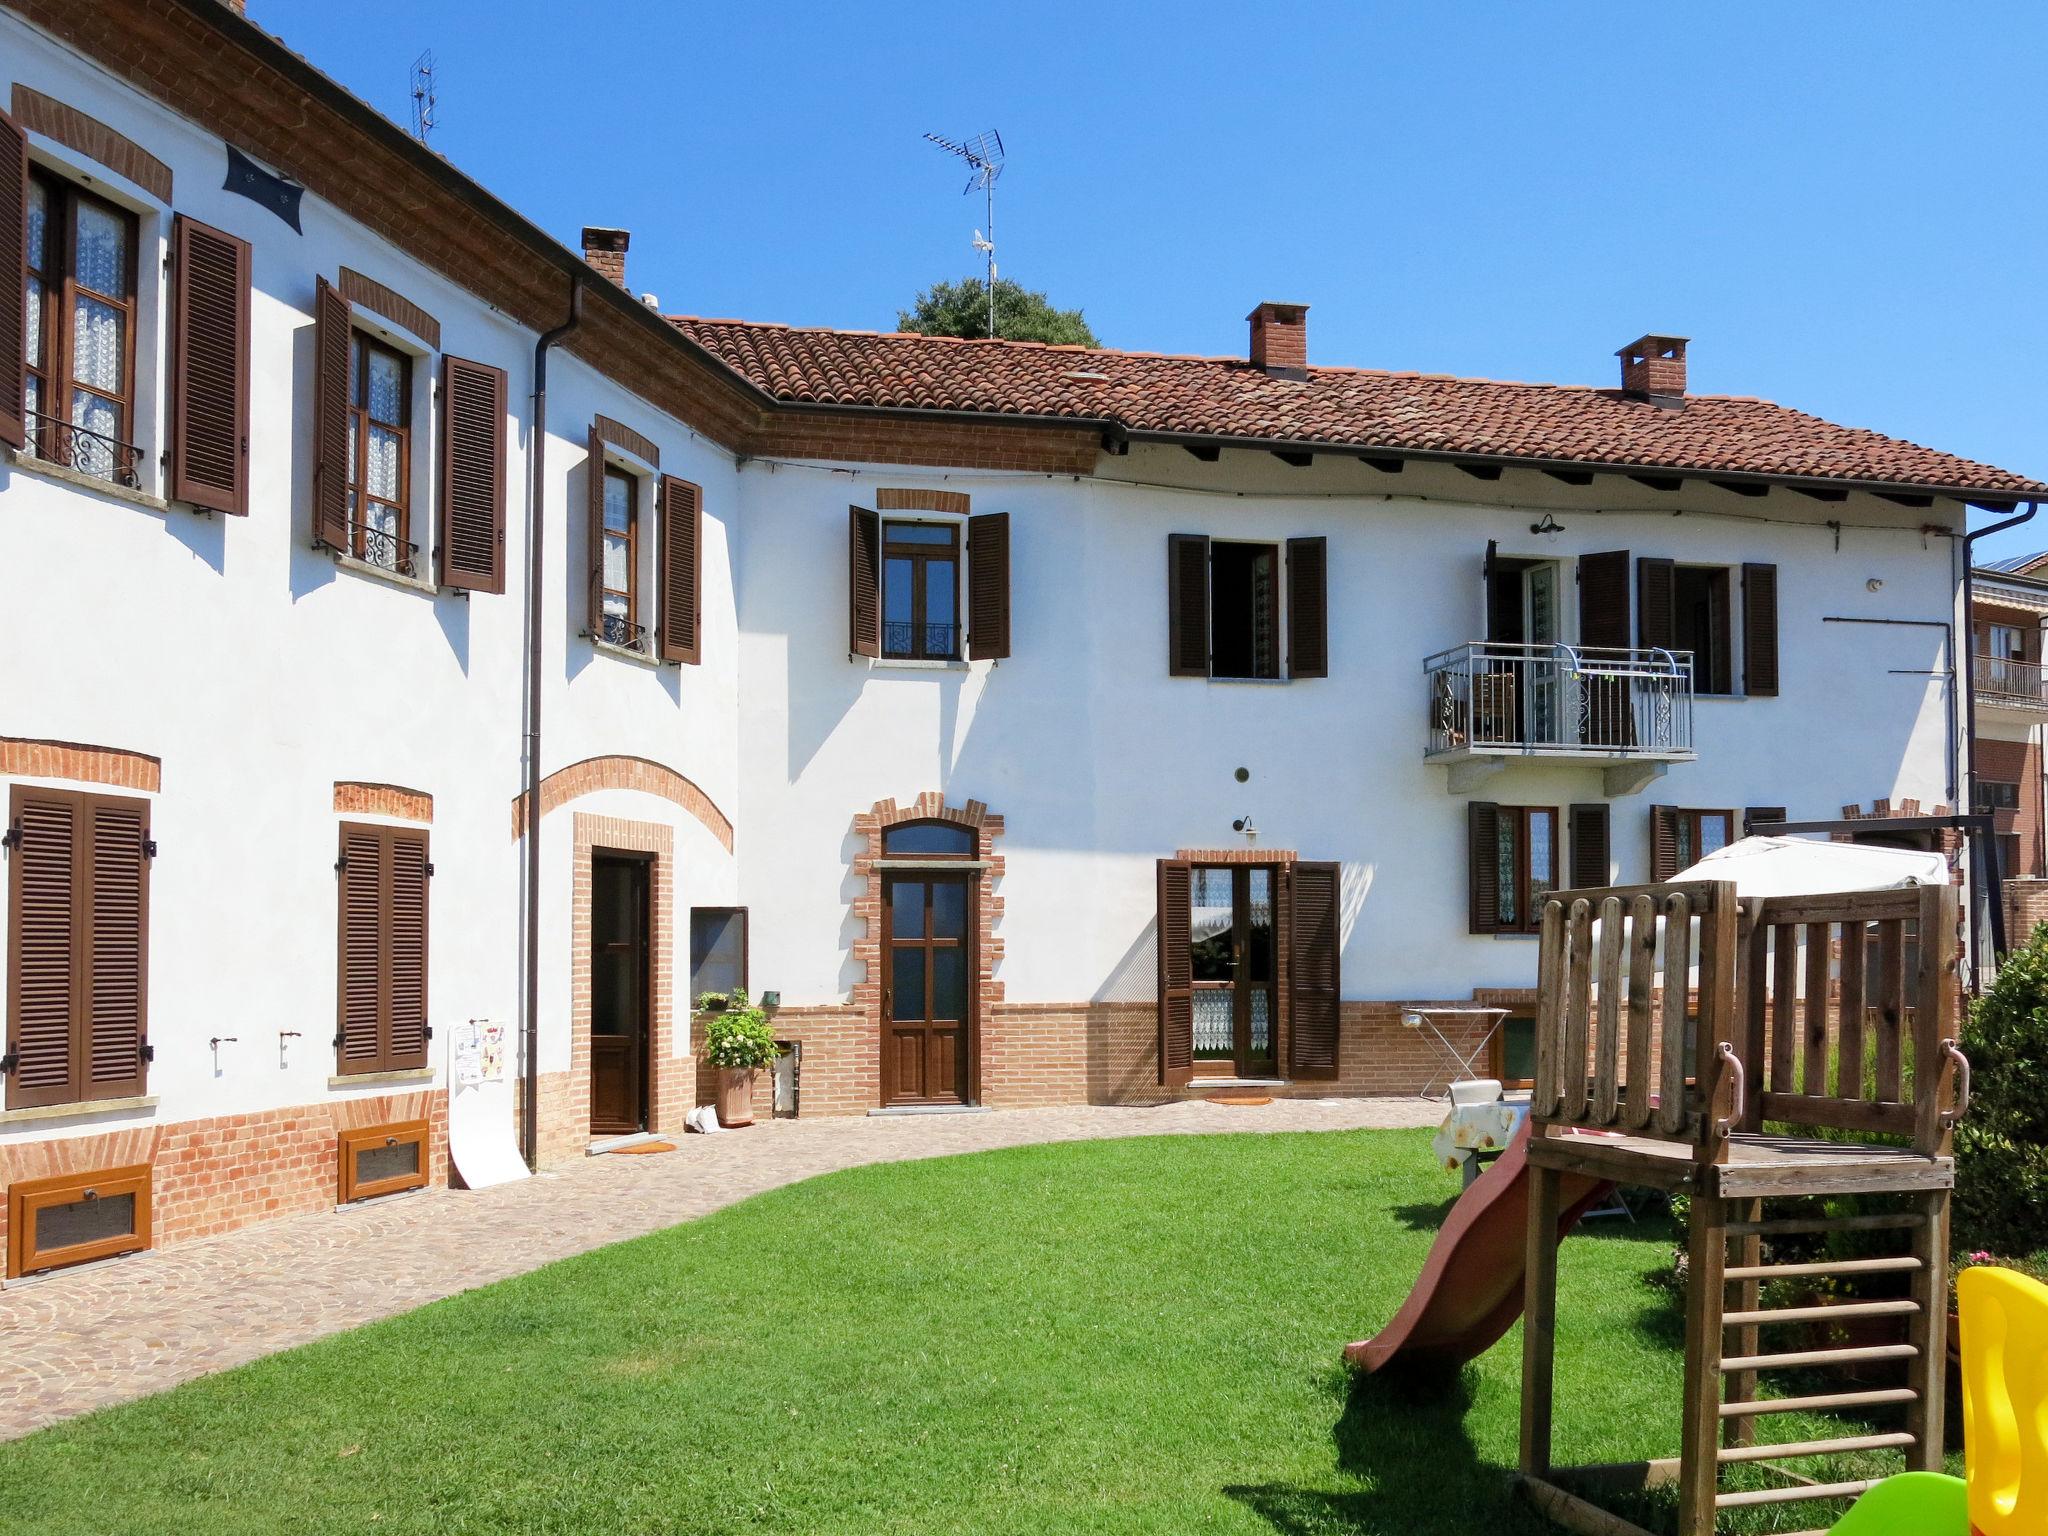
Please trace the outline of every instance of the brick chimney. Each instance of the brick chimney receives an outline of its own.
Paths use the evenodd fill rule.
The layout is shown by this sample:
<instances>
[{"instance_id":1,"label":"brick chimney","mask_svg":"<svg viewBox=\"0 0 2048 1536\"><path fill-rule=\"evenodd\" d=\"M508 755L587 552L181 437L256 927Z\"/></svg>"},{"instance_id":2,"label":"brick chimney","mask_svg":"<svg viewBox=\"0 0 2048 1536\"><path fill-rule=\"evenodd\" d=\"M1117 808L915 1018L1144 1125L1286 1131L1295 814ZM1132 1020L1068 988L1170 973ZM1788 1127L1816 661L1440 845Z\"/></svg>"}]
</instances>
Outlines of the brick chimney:
<instances>
[{"instance_id":1,"label":"brick chimney","mask_svg":"<svg viewBox=\"0 0 2048 1536\"><path fill-rule=\"evenodd\" d=\"M1306 340L1306 306L1267 302L1259 304L1247 317L1250 325L1249 361L1272 376L1305 379L1307 367Z\"/></svg>"},{"instance_id":2,"label":"brick chimney","mask_svg":"<svg viewBox=\"0 0 2048 1536\"><path fill-rule=\"evenodd\" d=\"M1673 407L1681 407L1687 392L1686 350L1689 338L1651 334L1643 337L1616 352L1621 361L1622 390L1625 394Z\"/></svg>"},{"instance_id":3,"label":"brick chimney","mask_svg":"<svg viewBox=\"0 0 2048 1536\"><path fill-rule=\"evenodd\" d=\"M599 227L584 227L582 231L583 256L587 263L601 275L621 286L625 285L626 255L630 241L630 232L623 229Z\"/></svg>"}]
</instances>

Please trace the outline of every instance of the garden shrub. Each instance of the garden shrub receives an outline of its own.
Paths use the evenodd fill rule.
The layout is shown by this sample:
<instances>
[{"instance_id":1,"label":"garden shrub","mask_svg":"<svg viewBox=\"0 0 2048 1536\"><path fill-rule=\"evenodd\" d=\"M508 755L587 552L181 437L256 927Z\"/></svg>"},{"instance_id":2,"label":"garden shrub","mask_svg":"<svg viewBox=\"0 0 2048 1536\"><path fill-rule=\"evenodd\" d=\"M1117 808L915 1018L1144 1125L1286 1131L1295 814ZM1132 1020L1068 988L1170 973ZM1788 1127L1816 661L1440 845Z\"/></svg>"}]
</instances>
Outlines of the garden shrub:
<instances>
[{"instance_id":1,"label":"garden shrub","mask_svg":"<svg viewBox=\"0 0 2048 1536\"><path fill-rule=\"evenodd\" d=\"M1957 1184L1953 1230L1957 1248L2021 1254L2048 1249L2048 924L2043 924L2024 945L2008 954L1992 987L1972 1004L1962 1045L1972 1065L1973 1101L1956 1131Z\"/></svg>"}]
</instances>

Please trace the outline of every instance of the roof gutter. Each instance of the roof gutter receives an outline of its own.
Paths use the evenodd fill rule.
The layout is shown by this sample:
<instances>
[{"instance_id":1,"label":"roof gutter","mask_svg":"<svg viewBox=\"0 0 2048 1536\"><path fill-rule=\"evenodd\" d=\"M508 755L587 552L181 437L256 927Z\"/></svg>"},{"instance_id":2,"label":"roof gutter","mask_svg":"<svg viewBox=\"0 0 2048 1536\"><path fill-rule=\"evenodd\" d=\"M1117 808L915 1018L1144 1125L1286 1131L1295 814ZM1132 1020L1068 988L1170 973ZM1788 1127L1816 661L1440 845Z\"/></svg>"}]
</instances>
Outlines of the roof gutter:
<instances>
[{"instance_id":1,"label":"roof gutter","mask_svg":"<svg viewBox=\"0 0 2048 1536\"><path fill-rule=\"evenodd\" d=\"M1964 805L1972 813L1978 805L1976 752L1978 717L1974 641L1974 548L1978 540L2019 526L2033 519L2040 504L2031 500L2020 514L1966 533L1961 541L1963 609L1965 728L1966 757ZM2005 941L2003 915L1998 898L2000 884L1995 837L1981 839L1986 853L1993 949L2003 949ZM1972 871L1970 920L1972 991L1984 957L1976 872Z\"/></svg>"}]
</instances>

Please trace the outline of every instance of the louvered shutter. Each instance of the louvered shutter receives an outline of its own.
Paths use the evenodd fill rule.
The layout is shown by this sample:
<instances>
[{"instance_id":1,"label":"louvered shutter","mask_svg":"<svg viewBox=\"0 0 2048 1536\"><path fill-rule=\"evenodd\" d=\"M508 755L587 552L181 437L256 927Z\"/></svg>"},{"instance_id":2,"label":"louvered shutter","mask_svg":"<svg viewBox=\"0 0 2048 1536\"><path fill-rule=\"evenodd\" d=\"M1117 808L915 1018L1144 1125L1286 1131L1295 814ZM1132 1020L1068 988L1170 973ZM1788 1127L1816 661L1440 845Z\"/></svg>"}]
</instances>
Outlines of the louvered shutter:
<instances>
[{"instance_id":1,"label":"louvered shutter","mask_svg":"<svg viewBox=\"0 0 2048 1536\"><path fill-rule=\"evenodd\" d=\"M0 110L0 443L19 449L26 444L26 377L25 358L27 331L26 230L29 169L25 131L5 112Z\"/></svg>"},{"instance_id":2,"label":"louvered shutter","mask_svg":"<svg viewBox=\"0 0 2048 1536\"><path fill-rule=\"evenodd\" d=\"M1675 583L1675 562L1664 558L1642 557L1637 560L1637 643L1642 647L1671 649L1676 644Z\"/></svg>"},{"instance_id":3,"label":"louvered shutter","mask_svg":"<svg viewBox=\"0 0 2048 1536\"><path fill-rule=\"evenodd\" d=\"M587 502L586 595L586 622L588 634L597 639L605 638L603 602L604 526L606 470L603 438L594 422L588 432L586 482Z\"/></svg>"},{"instance_id":4,"label":"louvered shutter","mask_svg":"<svg viewBox=\"0 0 2048 1536\"><path fill-rule=\"evenodd\" d=\"M502 594L506 583L506 430L507 374L499 368L450 355L442 359L442 424L439 486L439 581L447 588Z\"/></svg>"},{"instance_id":5,"label":"louvered shutter","mask_svg":"<svg viewBox=\"0 0 2048 1536\"><path fill-rule=\"evenodd\" d=\"M1581 555L1578 561L1581 642L1588 647L1628 648L1629 644L1629 553L1622 550Z\"/></svg>"},{"instance_id":6,"label":"louvered shutter","mask_svg":"<svg viewBox=\"0 0 2048 1536\"><path fill-rule=\"evenodd\" d=\"M1184 860L1160 860L1157 873L1158 955L1158 1043L1160 1084L1170 1088L1186 1085L1192 1079L1193 989L1191 945L1191 866Z\"/></svg>"},{"instance_id":7,"label":"louvered shutter","mask_svg":"<svg viewBox=\"0 0 2048 1536\"><path fill-rule=\"evenodd\" d=\"M968 521L969 624L968 653L972 660L998 660L1011 656L1010 521L1007 512L971 516Z\"/></svg>"},{"instance_id":8,"label":"louvered shutter","mask_svg":"<svg viewBox=\"0 0 2048 1536\"><path fill-rule=\"evenodd\" d=\"M351 307L322 276L316 281L314 359L314 475L313 508L315 543L341 550L349 549L348 434Z\"/></svg>"},{"instance_id":9,"label":"louvered shutter","mask_svg":"<svg viewBox=\"0 0 2048 1536\"><path fill-rule=\"evenodd\" d=\"M1650 808L1651 882L1669 881L1678 870L1678 808L1653 804Z\"/></svg>"},{"instance_id":10,"label":"louvered shutter","mask_svg":"<svg viewBox=\"0 0 2048 1536\"><path fill-rule=\"evenodd\" d=\"M1169 675L1207 677L1210 671L1209 607L1209 539L1205 536L1177 534L1169 536Z\"/></svg>"},{"instance_id":11,"label":"louvered shutter","mask_svg":"<svg viewBox=\"0 0 2048 1536\"><path fill-rule=\"evenodd\" d=\"M1336 1079L1340 1028L1341 876L1339 864L1310 862L1293 864L1288 871L1287 943L1290 972L1290 1017L1289 1062L1291 1076L1298 1079Z\"/></svg>"},{"instance_id":12,"label":"louvered shutter","mask_svg":"<svg viewBox=\"0 0 2048 1536\"><path fill-rule=\"evenodd\" d=\"M881 653L881 531L879 513L853 505L849 510L849 652L856 656L879 657Z\"/></svg>"},{"instance_id":13,"label":"louvered shutter","mask_svg":"<svg viewBox=\"0 0 2048 1536\"><path fill-rule=\"evenodd\" d=\"M385 841L379 828L345 824L341 830L339 884L339 983L338 1072L345 1074L381 1070L383 1056L382 1001L386 991L383 969L385 894Z\"/></svg>"},{"instance_id":14,"label":"louvered shutter","mask_svg":"<svg viewBox=\"0 0 2048 1536\"><path fill-rule=\"evenodd\" d=\"M77 797L15 791L11 821L20 838L10 855L8 1050L16 1057L6 1096L10 1109L75 1101L81 1096L74 1028L82 995L78 917L80 904L79 855L82 837Z\"/></svg>"},{"instance_id":15,"label":"louvered shutter","mask_svg":"<svg viewBox=\"0 0 2048 1536\"><path fill-rule=\"evenodd\" d=\"M387 828L383 833L386 853L388 896L385 905L386 992L382 1063L385 1071L426 1067L428 1060L428 915L430 878L426 834Z\"/></svg>"},{"instance_id":16,"label":"louvered shutter","mask_svg":"<svg viewBox=\"0 0 2048 1536\"><path fill-rule=\"evenodd\" d=\"M1751 696L1776 696L1779 691L1779 667L1777 571L1775 564L1746 563L1743 567L1742 618L1745 693Z\"/></svg>"},{"instance_id":17,"label":"louvered shutter","mask_svg":"<svg viewBox=\"0 0 2048 1536\"><path fill-rule=\"evenodd\" d=\"M1286 542L1289 672L1293 678L1323 678L1328 676L1327 538L1318 536L1290 539Z\"/></svg>"},{"instance_id":18,"label":"louvered shutter","mask_svg":"<svg viewBox=\"0 0 2048 1536\"><path fill-rule=\"evenodd\" d=\"M170 389L170 498L222 513L245 515L248 511L251 275L251 248L247 242L178 214L173 224Z\"/></svg>"},{"instance_id":19,"label":"louvered shutter","mask_svg":"<svg viewBox=\"0 0 2048 1536\"><path fill-rule=\"evenodd\" d=\"M1468 805L1468 851L1469 931L1475 934L1490 934L1500 930L1499 893L1499 809L1496 803L1474 801Z\"/></svg>"},{"instance_id":20,"label":"louvered shutter","mask_svg":"<svg viewBox=\"0 0 2048 1536\"><path fill-rule=\"evenodd\" d=\"M1611 885L1611 809L1606 803L1586 803L1569 806L1570 861L1570 887L1576 889L1602 888Z\"/></svg>"},{"instance_id":21,"label":"louvered shutter","mask_svg":"<svg viewBox=\"0 0 2048 1536\"><path fill-rule=\"evenodd\" d=\"M148 807L144 802L91 796L83 806L89 841L88 911L83 1054L86 1080L81 1098L96 1099L134 1096L144 1092L147 985Z\"/></svg>"},{"instance_id":22,"label":"louvered shutter","mask_svg":"<svg viewBox=\"0 0 2048 1536\"><path fill-rule=\"evenodd\" d=\"M661 509L658 552L661 574L659 586L659 653L663 660L693 665L701 662L701 582L702 494L700 486L671 476L661 477L659 499Z\"/></svg>"}]
</instances>

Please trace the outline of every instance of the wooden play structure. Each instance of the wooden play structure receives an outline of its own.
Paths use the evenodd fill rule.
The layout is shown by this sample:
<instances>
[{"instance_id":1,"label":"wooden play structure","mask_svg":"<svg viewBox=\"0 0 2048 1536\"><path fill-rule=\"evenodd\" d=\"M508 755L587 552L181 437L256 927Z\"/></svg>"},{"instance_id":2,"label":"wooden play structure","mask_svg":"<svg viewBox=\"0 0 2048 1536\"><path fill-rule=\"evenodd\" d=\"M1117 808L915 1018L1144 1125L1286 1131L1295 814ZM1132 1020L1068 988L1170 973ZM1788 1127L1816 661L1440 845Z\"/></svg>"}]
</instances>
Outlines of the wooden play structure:
<instances>
[{"instance_id":1,"label":"wooden play structure","mask_svg":"<svg viewBox=\"0 0 2048 1536\"><path fill-rule=\"evenodd\" d=\"M1558 892L1544 902L1526 1225L1520 1485L1543 1514L1584 1536L1650 1536L1597 1501L1618 1482L1677 1486L1679 1536L1713 1536L1721 1509L1813 1501L1818 1532L1871 1481L1827 1478L1828 1457L1896 1449L1909 1469L1938 1470L1942 1454L1951 1127L1968 1103L1968 1067L1957 1047L1957 890L1931 886L1814 896L1738 897L1734 884L1704 882ZM1560 1191L1590 1178L1690 1195L1683 1401L1678 1456L1628 1467L1552 1468ZM1761 1443L1757 1421L1773 1413L1837 1410L1898 1414L1897 1427L1796 1443ZM1817 1280L1891 1277L1901 1296L1763 1308L1759 1294L1770 1280ZM1858 1233L1859 1256L1823 1262L1765 1263L1765 1238L1834 1231ZM1786 1369L1828 1373L1827 1390L1764 1398L1758 1379ZM1827 1196L1858 1195L1856 1215L1830 1213Z\"/></svg>"}]
</instances>

